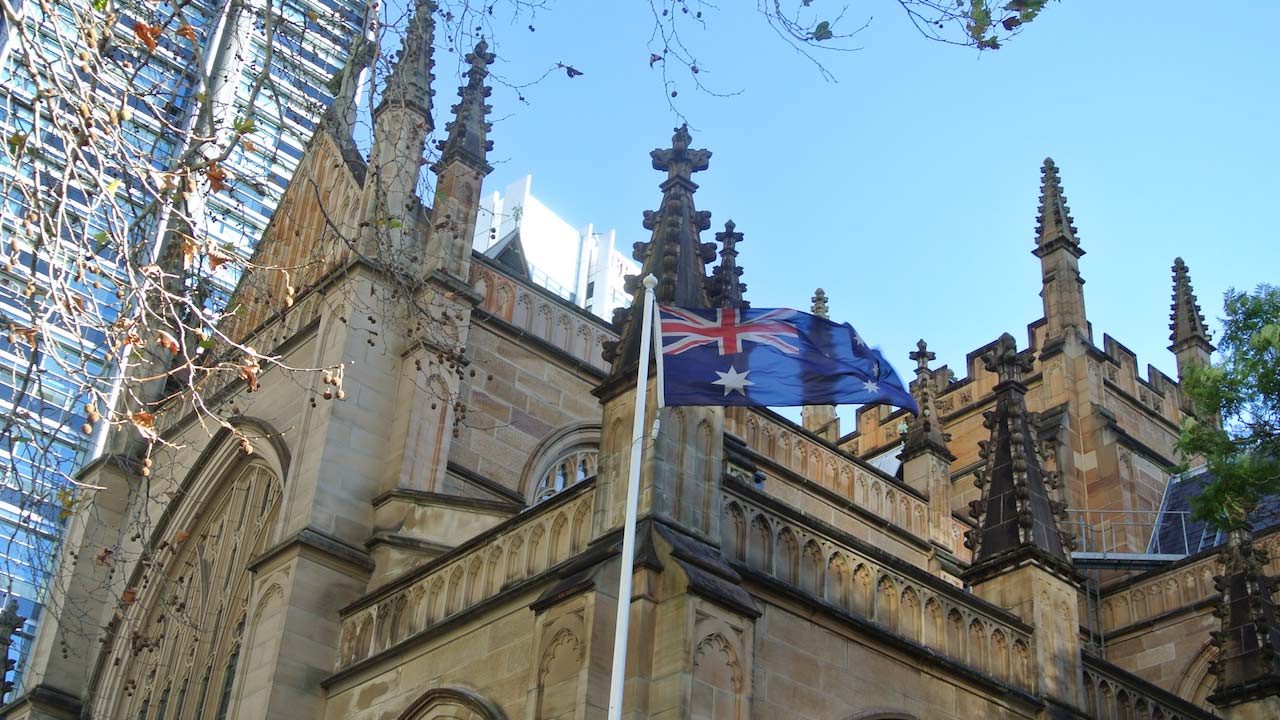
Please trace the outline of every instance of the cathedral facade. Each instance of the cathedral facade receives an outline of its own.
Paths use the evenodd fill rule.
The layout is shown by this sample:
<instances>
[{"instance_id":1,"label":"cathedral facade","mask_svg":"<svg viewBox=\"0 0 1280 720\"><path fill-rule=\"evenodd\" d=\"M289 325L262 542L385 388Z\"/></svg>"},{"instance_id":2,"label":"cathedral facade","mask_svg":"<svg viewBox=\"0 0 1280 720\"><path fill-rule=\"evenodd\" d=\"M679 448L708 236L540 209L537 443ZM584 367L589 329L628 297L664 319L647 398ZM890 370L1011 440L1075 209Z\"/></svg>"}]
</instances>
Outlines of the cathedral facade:
<instances>
[{"instance_id":1,"label":"cathedral facade","mask_svg":"<svg viewBox=\"0 0 1280 720\"><path fill-rule=\"evenodd\" d=\"M639 447L630 442L640 335L639 302L607 323L537 286L516 267L471 251L488 152L487 47L476 47L436 164L436 194L428 206L414 190L432 121L430 2L422 1L375 117L373 149L366 160L352 142L350 82L316 133L254 260L293 271L246 279L234 298L246 309L225 332L281 360L247 382L230 376L203 394L230 422L211 429L194 406L175 404L156 417L162 443L148 452L127 441L85 469L82 481L99 489L73 518L25 684L2 715L10 720L129 719L523 720L604 718L609 690L627 465L641 451L642 476L624 703L625 718L702 719L1238 718L1280 718L1272 581L1280 565L1265 556L1280 536L1234 537L1226 546L1087 575L1073 519L1092 525L1111 512L1159 510L1185 405L1176 380L1147 368L1110 336L1095 344L1085 310L1079 243L1053 161L1046 161L1034 252L1043 266L1043 315L1020 343L1009 333L971 352L963 378L936 367L923 341L913 355L919 417L875 406L858 412L854 431L841 435L834 407L805 407L800 425L764 409L691 407L645 410L646 426L662 420ZM711 163L683 127L651 161L664 174L659 209L644 215L652 239L635 247L643 273L656 275L658 302L689 307L743 307L733 224L704 243L711 214L695 209L693 176ZM1176 263L1172 343L1180 371L1213 351L1182 262ZM1120 548L1147 555L1151 531L1117 524ZM316 368L303 386L285 368Z\"/></svg>"}]
</instances>

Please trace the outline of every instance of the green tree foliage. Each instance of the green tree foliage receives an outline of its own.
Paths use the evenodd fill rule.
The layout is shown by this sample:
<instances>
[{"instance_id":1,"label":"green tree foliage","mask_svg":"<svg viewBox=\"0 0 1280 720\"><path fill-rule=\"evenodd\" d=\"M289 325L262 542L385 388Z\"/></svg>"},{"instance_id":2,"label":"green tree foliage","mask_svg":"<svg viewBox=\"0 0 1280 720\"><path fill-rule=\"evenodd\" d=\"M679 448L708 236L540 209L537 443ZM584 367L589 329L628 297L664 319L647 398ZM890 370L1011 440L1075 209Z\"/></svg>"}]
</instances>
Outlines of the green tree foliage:
<instances>
[{"instance_id":1,"label":"green tree foliage","mask_svg":"<svg viewBox=\"0 0 1280 720\"><path fill-rule=\"evenodd\" d=\"M1185 422L1176 447L1181 457L1189 461L1203 457L1213 479L1192 502L1194 516L1225 530L1243 527L1260 502L1268 495L1280 494L1280 288L1264 284L1251 293L1228 291L1225 301L1225 324L1219 347L1223 360L1217 365L1191 367L1183 381L1183 390L1191 399L1198 417Z\"/></svg>"}]
</instances>

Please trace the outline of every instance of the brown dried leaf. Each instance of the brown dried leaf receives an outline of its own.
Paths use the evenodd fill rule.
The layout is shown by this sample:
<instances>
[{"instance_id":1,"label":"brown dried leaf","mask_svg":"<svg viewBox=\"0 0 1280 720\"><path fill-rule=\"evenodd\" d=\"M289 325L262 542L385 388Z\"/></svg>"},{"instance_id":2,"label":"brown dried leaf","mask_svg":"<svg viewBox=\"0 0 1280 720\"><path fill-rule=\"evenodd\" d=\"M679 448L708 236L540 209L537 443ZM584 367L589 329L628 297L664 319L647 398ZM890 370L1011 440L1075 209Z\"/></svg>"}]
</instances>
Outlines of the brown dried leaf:
<instances>
[{"instance_id":1,"label":"brown dried leaf","mask_svg":"<svg viewBox=\"0 0 1280 720\"><path fill-rule=\"evenodd\" d=\"M157 38L162 30L161 26L155 25L148 25L141 22L136 22L133 27L133 31L135 35L147 48L149 52L154 52L157 47Z\"/></svg>"},{"instance_id":2,"label":"brown dried leaf","mask_svg":"<svg viewBox=\"0 0 1280 720\"><path fill-rule=\"evenodd\" d=\"M157 436L154 424L154 414L142 411L128 413L128 419L142 436L148 439L153 439Z\"/></svg>"},{"instance_id":3,"label":"brown dried leaf","mask_svg":"<svg viewBox=\"0 0 1280 720\"><path fill-rule=\"evenodd\" d=\"M206 176L209 182L211 191L216 193L227 188L226 178L228 173L215 162L210 164L206 170Z\"/></svg>"},{"instance_id":4,"label":"brown dried leaf","mask_svg":"<svg viewBox=\"0 0 1280 720\"><path fill-rule=\"evenodd\" d=\"M259 369L256 363L251 362L241 366L240 367L239 377L244 380L248 386L248 390L251 392L257 391L259 387L259 382L257 376Z\"/></svg>"},{"instance_id":5,"label":"brown dried leaf","mask_svg":"<svg viewBox=\"0 0 1280 720\"><path fill-rule=\"evenodd\" d=\"M176 339L170 334L164 331L159 331L157 341L164 349L169 350L172 354L177 355L180 350L180 346Z\"/></svg>"},{"instance_id":6,"label":"brown dried leaf","mask_svg":"<svg viewBox=\"0 0 1280 720\"><path fill-rule=\"evenodd\" d=\"M219 250L215 249L211 249L206 256L209 267L211 271L216 271L222 265L235 259L234 257Z\"/></svg>"},{"instance_id":7,"label":"brown dried leaf","mask_svg":"<svg viewBox=\"0 0 1280 720\"><path fill-rule=\"evenodd\" d=\"M189 237L183 240L182 247L183 259L184 267L189 267L193 264L200 246L193 239Z\"/></svg>"}]
</instances>

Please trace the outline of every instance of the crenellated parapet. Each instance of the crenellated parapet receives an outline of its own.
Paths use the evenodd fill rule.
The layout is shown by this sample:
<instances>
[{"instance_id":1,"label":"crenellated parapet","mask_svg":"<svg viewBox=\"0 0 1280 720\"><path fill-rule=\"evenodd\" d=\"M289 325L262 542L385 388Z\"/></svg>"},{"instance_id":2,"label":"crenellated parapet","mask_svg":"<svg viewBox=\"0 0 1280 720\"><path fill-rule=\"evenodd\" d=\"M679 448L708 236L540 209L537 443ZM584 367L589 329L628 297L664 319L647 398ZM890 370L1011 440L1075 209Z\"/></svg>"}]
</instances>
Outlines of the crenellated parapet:
<instances>
[{"instance_id":1,"label":"crenellated parapet","mask_svg":"<svg viewBox=\"0 0 1280 720\"><path fill-rule=\"evenodd\" d=\"M1141 373L1137 354L1109 335L1104 334L1103 339L1102 357L1098 360L1104 386L1116 395L1116 405L1126 402L1158 422L1177 427L1185 416L1180 404L1181 396L1179 382L1148 363Z\"/></svg>"}]
</instances>

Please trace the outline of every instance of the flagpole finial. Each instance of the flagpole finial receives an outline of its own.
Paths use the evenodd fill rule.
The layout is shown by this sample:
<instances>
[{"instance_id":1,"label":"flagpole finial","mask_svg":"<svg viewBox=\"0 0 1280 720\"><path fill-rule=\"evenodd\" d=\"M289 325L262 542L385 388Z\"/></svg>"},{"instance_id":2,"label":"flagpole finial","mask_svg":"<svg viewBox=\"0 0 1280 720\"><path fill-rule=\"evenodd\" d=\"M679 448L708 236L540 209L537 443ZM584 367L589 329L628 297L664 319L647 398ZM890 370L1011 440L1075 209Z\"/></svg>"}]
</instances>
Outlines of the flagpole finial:
<instances>
[{"instance_id":1,"label":"flagpole finial","mask_svg":"<svg viewBox=\"0 0 1280 720\"><path fill-rule=\"evenodd\" d=\"M650 273L645 276L643 280L643 285L648 291L652 292L657 285L658 281L654 274Z\"/></svg>"}]
</instances>

